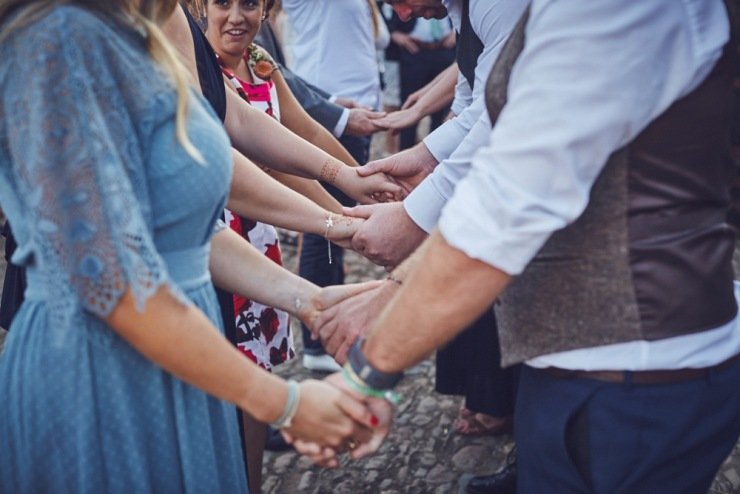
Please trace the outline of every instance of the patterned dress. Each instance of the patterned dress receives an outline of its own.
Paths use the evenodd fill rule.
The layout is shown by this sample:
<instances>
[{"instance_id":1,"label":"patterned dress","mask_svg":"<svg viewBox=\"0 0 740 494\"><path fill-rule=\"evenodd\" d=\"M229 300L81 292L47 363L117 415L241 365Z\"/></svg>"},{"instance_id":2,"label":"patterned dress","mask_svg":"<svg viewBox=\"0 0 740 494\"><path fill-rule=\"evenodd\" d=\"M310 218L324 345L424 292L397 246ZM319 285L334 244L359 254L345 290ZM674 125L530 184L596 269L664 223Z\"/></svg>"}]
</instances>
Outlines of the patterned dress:
<instances>
[{"instance_id":1,"label":"patterned dress","mask_svg":"<svg viewBox=\"0 0 740 494\"><path fill-rule=\"evenodd\" d=\"M199 164L182 148L175 135L176 93L149 56L141 33L77 7L59 5L0 43L0 197L19 244L12 260L27 268L27 296L13 322L0 363L0 493L232 493L247 492L235 408L178 379L142 355L104 322L124 293L130 291L140 308L161 286L166 286L185 304L196 306L220 329L220 314L208 269L209 245L229 187L232 159L228 138L216 116L200 96L192 94L186 123L190 140L208 161ZM178 352L178 341L173 340L170 351Z\"/></svg>"},{"instance_id":2,"label":"patterned dress","mask_svg":"<svg viewBox=\"0 0 740 494\"><path fill-rule=\"evenodd\" d=\"M234 294L234 305L236 329L236 343L240 351L259 365L268 370L294 357L295 351L288 313L253 301ZM254 83L249 83L238 78L219 60L223 71L242 98L255 107L280 121L280 112L275 82L268 77L275 67L263 57L255 45L251 45L244 56L244 60L251 73ZM277 231L273 226L238 216L226 208L225 217L230 227L242 236L274 262L282 265L282 260ZM264 68L269 64L266 75L259 71ZM257 72L265 76L265 80L259 77Z\"/></svg>"}]
</instances>

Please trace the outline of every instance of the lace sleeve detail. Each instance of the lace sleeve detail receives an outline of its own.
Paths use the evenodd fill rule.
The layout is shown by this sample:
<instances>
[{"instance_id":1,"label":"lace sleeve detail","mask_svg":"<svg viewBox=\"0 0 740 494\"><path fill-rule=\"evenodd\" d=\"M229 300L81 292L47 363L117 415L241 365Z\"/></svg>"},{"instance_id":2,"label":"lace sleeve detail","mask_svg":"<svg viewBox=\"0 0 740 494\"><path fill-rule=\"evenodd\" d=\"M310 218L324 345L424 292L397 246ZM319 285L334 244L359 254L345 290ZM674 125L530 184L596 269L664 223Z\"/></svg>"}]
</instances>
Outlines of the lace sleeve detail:
<instances>
[{"instance_id":1,"label":"lace sleeve detail","mask_svg":"<svg viewBox=\"0 0 740 494\"><path fill-rule=\"evenodd\" d=\"M145 187L143 154L134 120L125 107L126 100L117 89L115 77L116 61L111 59L110 66L86 55L97 48L81 45L73 30L94 29L94 20L81 25L67 17L46 19L41 34L22 33L13 45L15 51L3 92L7 113L4 117L9 137L11 158L20 189L19 193L26 205L34 269L43 275L49 295L49 313L65 328L82 308L104 319L115 308L123 294L131 289L139 308L168 278L165 266L153 244L150 223L145 220L150 208Z\"/></svg>"}]
</instances>

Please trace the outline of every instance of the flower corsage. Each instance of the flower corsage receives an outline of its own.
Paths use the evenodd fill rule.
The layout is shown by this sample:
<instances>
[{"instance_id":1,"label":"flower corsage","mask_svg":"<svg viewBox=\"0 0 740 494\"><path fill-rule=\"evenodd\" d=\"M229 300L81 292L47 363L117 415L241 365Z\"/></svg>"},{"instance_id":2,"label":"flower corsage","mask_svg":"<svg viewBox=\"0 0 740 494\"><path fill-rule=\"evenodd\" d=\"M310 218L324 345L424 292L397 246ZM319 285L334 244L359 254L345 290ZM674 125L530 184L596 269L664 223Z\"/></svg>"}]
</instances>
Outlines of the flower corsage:
<instances>
[{"instance_id":1,"label":"flower corsage","mask_svg":"<svg viewBox=\"0 0 740 494\"><path fill-rule=\"evenodd\" d=\"M262 51L254 44L250 44L248 48L248 62L254 73L258 77L263 80L271 80L272 73L278 69L277 65Z\"/></svg>"}]
</instances>

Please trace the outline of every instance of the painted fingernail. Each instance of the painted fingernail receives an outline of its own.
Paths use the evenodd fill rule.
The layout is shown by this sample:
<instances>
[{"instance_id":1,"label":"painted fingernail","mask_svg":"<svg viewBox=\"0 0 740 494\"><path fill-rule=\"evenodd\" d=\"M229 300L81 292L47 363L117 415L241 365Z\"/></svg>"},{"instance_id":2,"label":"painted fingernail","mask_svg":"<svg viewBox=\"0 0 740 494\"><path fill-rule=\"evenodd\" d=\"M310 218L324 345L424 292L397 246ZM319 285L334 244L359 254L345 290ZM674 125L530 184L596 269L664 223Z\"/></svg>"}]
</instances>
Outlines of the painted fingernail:
<instances>
[{"instance_id":1,"label":"painted fingernail","mask_svg":"<svg viewBox=\"0 0 740 494\"><path fill-rule=\"evenodd\" d=\"M371 426L376 427L377 427L379 423L379 419L374 415L371 415L370 420Z\"/></svg>"}]
</instances>

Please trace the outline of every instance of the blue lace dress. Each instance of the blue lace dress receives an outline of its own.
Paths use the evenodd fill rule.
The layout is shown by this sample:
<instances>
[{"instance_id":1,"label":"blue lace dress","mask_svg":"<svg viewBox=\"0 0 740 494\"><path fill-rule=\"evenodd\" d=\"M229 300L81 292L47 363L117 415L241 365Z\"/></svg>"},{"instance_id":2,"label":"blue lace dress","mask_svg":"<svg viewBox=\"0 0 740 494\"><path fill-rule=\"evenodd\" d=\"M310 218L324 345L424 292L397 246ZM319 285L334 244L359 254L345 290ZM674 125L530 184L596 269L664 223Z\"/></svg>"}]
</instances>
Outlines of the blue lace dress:
<instances>
[{"instance_id":1,"label":"blue lace dress","mask_svg":"<svg viewBox=\"0 0 740 494\"><path fill-rule=\"evenodd\" d=\"M191 98L187 124L190 139L206 159L205 165L198 164L183 150L175 136L175 92L146 53L146 42L138 32L75 7L55 7L49 14L16 32L0 46L0 202L12 225L19 245L13 259L28 269L27 299L14 320L0 364L0 493L231 493L247 491L234 408L171 376L133 349L102 321L129 288L140 306L162 285L170 286L184 304L195 304L220 328L219 312L207 268L208 247L217 217L223 209L231 171L230 146L218 120L197 95ZM172 352L178 352L178 341L172 341Z\"/></svg>"}]
</instances>

